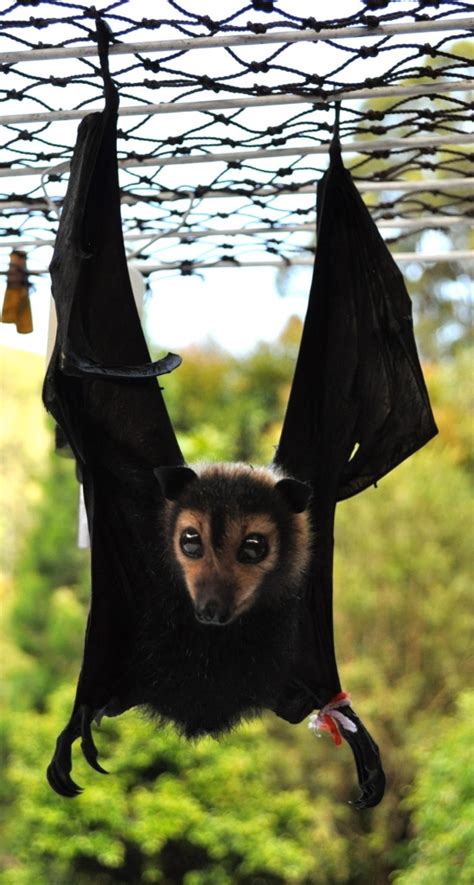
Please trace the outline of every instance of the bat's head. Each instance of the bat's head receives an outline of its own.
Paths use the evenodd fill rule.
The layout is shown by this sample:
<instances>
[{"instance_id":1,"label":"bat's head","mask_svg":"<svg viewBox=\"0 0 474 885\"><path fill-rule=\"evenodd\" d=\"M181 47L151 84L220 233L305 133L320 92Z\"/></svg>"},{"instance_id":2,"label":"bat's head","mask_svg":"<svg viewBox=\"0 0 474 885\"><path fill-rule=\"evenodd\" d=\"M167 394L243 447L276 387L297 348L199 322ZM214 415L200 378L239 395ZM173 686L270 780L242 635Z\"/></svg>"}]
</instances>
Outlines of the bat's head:
<instances>
[{"instance_id":1,"label":"bat's head","mask_svg":"<svg viewBox=\"0 0 474 885\"><path fill-rule=\"evenodd\" d=\"M168 550L182 577L194 607L196 618L205 625L226 625L248 610L258 601L274 606L285 595L298 593L307 571L311 554L311 538L308 505L311 491L306 484L264 468L253 468L240 464L214 464L194 470L187 467L157 468L155 473L167 502L165 514L165 530L168 535Z\"/></svg>"}]
</instances>

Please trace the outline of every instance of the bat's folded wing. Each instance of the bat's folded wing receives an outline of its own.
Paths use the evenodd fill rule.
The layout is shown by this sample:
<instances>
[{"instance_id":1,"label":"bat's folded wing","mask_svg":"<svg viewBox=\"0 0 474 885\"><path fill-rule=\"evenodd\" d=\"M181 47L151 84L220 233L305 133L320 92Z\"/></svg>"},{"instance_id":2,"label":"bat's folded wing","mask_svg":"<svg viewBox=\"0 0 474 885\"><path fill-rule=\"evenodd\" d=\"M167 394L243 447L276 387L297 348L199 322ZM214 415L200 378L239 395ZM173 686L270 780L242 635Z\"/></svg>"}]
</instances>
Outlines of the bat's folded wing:
<instances>
[{"instance_id":1,"label":"bat's folded wing","mask_svg":"<svg viewBox=\"0 0 474 885\"><path fill-rule=\"evenodd\" d=\"M312 514L315 542L311 574L308 579L300 631L299 655L294 672L277 712L289 721L299 721L315 707L323 707L341 691L333 640L332 589L334 514L336 502L364 490L436 435L436 430L416 350L412 326L411 303L401 275L342 161L338 144L332 144L330 165L318 187L317 213L318 219L316 259L306 318L288 406L275 463L313 487ZM384 779L377 747L350 707L348 713L357 723L357 731L341 731L354 753L362 790L361 805L375 805L383 795Z\"/></svg>"},{"instance_id":2,"label":"bat's folded wing","mask_svg":"<svg viewBox=\"0 0 474 885\"><path fill-rule=\"evenodd\" d=\"M95 768L99 768L90 731L91 720L104 712L120 712L137 702L126 681L136 621L152 579L153 550L157 545L157 515L163 499L152 470L158 465L177 465L184 462L155 376L179 366L180 358L172 354L152 364L130 285L122 233L116 143L118 97L107 70L108 38L105 25L99 23L98 34L106 97L105 111L87 116L80 125L51 267L52 287L58 321L56 342L45 379L43 397L74 453L83 484L91 540L92 594L81 673L71 720L61 735L47 776L52 786L63 795L75 795L77 789L70 777L72 741L81 736L84 755Z\"/></svg>"}]
</instances>

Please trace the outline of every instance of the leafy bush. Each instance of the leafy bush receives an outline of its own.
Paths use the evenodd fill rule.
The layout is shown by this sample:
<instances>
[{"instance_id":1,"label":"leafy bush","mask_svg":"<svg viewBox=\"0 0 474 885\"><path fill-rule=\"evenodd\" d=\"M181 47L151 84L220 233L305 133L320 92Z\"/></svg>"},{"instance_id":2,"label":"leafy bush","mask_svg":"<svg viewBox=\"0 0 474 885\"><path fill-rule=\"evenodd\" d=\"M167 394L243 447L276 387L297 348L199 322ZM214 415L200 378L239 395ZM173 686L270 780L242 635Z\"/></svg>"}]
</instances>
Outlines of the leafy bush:
<instances>
[{"instance_id":1,"label":"leafy bush","mask_svg":"<svg viewBox=\"0 0 474 885\"><path fill-rule=\"evenodd\" d=\"M15 862L7 863L2 882L40 885L100 882L183 882L189 885L204 883L289 882L326 882L326 874L335 882L344 882L346 870L344 838L336 831L332 815L313 805L306 789L279 791L273 764L275 743L266 739L263 721L249 723L219 743L210 738L191 743L177 736L173 728L160 729L131 712L118 721L106 720L97 739L105 763L116 769L109 782L89 770L76 752L75 777L88 788L80 798L72 801L59 799L46 784L43 769L54 744L57 723L67 718L66 697L71 691L61 690L54 695L50 714L18 713L9 716L7 742L9 747L8 786L13 812L6 815L5 838Z\"/></svg>"},{"instance_id":2,"label":"leafy bush","mask_svg":"<svg viewBox=\"0 0 474 885\"><path fill-rule=\"evenodd\" d=\"M407 869L396 874L393 879L395 885L446 885L455 881L459 885L471 885L474 880L474 767L472 763L472 748L474 741L474 692L470 691L461 695L457 708L452 717L438 720L417 751L418 773L413 787L406 800L406 806L412 813L413 838L410 844L410 858Z\"/></svg>"}]
</instances>

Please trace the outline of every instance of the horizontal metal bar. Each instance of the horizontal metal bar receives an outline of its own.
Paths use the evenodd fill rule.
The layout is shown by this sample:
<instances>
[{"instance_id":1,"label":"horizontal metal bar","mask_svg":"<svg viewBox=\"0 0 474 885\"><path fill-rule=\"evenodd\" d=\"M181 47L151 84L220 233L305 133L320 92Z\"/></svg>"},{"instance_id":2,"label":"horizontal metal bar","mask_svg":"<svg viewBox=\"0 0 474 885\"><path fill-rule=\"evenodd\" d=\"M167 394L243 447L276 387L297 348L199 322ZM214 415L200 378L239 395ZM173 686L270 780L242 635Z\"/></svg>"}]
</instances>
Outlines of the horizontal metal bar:
<instances>
[{"instance_id":1,"label":"horizontal metal bar","mask_svg":"<svg viewBox=\"0 0 474 885\"><path fill-rule=\"evenodd\" d=\"M336 100L350 101L389 97L420 96L474 90L474 79L451 81L441 80L435 83L405 86L396 85L374 88L339 90L311 95L276 95L251 97L245 96L220 100L133 105L119 109L119 116L146 116L150 115L217 111L244 108L326 103L330 104ZM89 108L66 111L59 111L16 114L0 116L0 124L11 125L30 123L39 123L81 119L94 111Z\"/></svg>"},{"instance_id":2,"label":"horizontal metal bar","mask_svg":"<svg viewBox=\"0 0 474 885\"><path fill-rule=\"evenodd\" d=\"M224 34L212 36L183 38L159 41L149 41L137 43L115 43L110 50L110 55L143 54L162 52L180 52L192 49L224 48L234 46L247 46L283 43L338 41L348 39L364 39L396 35L470 30L474 28L474 16L413 22L398 22L379 25L375 28L364 26L353 26L337 29L323 29L318 32L310 29L304 30L272 31L262 34ZM9 51L0 53L0 64L9 64L70 58L78 59L97 56L97 45L76 46L58 47L33 50Z\"/></svg>"},{"instance_id":3,"label":"horizontal metal bar","mask_svg":"<svg viewBox=\"0 0 474 885\"><path fill-rule=\"evenodd\" d=\"M125 242L145 241L150 240L158 235L160 239L195 240L211 237L250 236L257 234L269 234L311 232L315 232L316 222L315 218L312 222L290 225L266 225L232 228L227 228L220 230L200 230L196 231L184 229L180 231L173 230L160 232L152 231L128 234L123 237ZM469 217L452 215L450 216L432 215L406 219L382 219L376 222L379 229L400 229L405 230L432 229L464 225L468 226L473 222ZM55 242L55 238L41 239L0 238L0 247L9 249L52 246Z\"/></svg>"},{"instance_id":4,"label":"horizontal metal bar","mask_svg":"<svg viewBox=\"0 0 474 885\"><path fill-rule=\"evenodd\" d=\"M148 157L142 160L135 159L119 161L119 168L154 167L217 163L221 162L228 163L243 162L255 159L275 159L281 157L327 154L329 149L329 142L319 145L249 151L239 151L178 156ZM457 145L474 143L474 133L455 133L451 135L411 136L404 138L375 139L341 143L341 151L351 153L401 149L410 151L422 148L436 147L451 144ZM56 167L47 166L35 167L13 167L0 169L0 177L32 176L63 173L69 171L69 163L63 163Z\"/></svg>"},{"instance_id":5,"label":"horizontal metal bar","mask_svg":"<svg viewBox=\"0 0 474 885\"><path fill-rule=\"evenodd\" d=\"M132 267L145 274L164 271L189 269L195 271L225 267L239 269L265 267L273 267L279 269L286 269L297 266L306 266L311 267L315 264L312 256L291 259L287 261L281 260L259 260L241 262L237 260L222 260L215 262L175 262L156 264L137 262L130 263ZM416 252L392 253L394 260L399 263L414 262L420 263L470 260L474 259L474 250L453 250L445 253L420 253ZM49 269L37 269L29 268L29 274L36 276L49 275Z\"/></svg>"},{"instance_id":6,"label":"horizontal metal bar","mask_svg":"<svg viewBox=\"0 0 474 885\"><path fill-rule=\"evenodd\" d=\"M372 181L355 180L356 187L362 192L433 192L441 190L469 190L474 188L474 177L465 177L459 178L436 179L417 181L390 180L370 182ZM279 195L315 194L316 184L304 185L296 190L288 187L276 188L270 186L257 188L253 191L247 190L245 194L237 193L230 193L226 190L213 190L201 196L202 199L245 199L253 196L262 197L271 197ZM50 208L48 203L44 200L38 199L33 204L16 199L0 201L0 212L6 209L10 210L29 211L46 209ZM189 200L195 197L195 190L184 190L179 192L163 190L156 193L151 202L167 202L183 200ZM121 199L121 203L132 205L142 202L139 196L123 193ZM63 204L60 200L55 203L59 207Z\"/></svg>"},{"instance_id":7,"label":"horizontal metal bar","mask_svg":"<svg viewBox=\"0 0 474 885\"><path fill-rule=\"evenodd\" d=\"M253 267L274 267L282 269L294 266L313 266L315 262L314 257L309 256L291 260L287 262L282 260L278 261L249 261L243 262L222 260L217 262L189 263L193 270L210 269L217 267L236 267L240 268ZM441 261L451 261L469 259L474 259L474 250L454 250L444 253L431 253L421 254L416 252L392 253L394 260L401 263L416 261L420 262ZM133 262L133 267L144 273L149 273L167 270L178 270L182 269L183 262L179 263L150 265Z\"/></svg>"}]
</instances>

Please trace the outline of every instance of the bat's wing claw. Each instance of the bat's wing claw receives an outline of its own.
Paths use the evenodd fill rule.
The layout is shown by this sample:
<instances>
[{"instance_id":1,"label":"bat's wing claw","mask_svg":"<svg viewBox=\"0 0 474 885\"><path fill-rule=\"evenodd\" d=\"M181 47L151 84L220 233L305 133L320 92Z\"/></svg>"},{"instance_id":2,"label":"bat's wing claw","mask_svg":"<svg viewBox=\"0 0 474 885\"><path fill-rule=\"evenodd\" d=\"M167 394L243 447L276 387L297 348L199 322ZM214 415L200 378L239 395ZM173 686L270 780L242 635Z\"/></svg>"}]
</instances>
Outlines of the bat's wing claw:
<instances>
[{"instance_id":1,"label":"bat's wing claw","mask_svg":"<svg viewBox=\"0 0 474 885\"><path fill-rule=\"evenodd\" d=\"M78 795L82 792L82 788L73 781L70 775L72 768L72 754L71 749L74 741L78 735L74 724L74 720L72 720L57 739L55 751L51 762L46 773L49 785L60 795L68 798L72 798Z\"/></svg>"},{"instance_id":2,"label":"bat's wing claw","mask_svg":"<svg viewBox=\"0 0 474 885\"><path fill-rule=\"evenodd\" d=\"M97 772L103 774L109 774L98 762L98 752L93 739L91 729L91 722L95 714L89 707L83 706L80 711L81 721L80 719L81 737L81 748L84 756L89 765Z\"/></svg>"}]
</instances>

